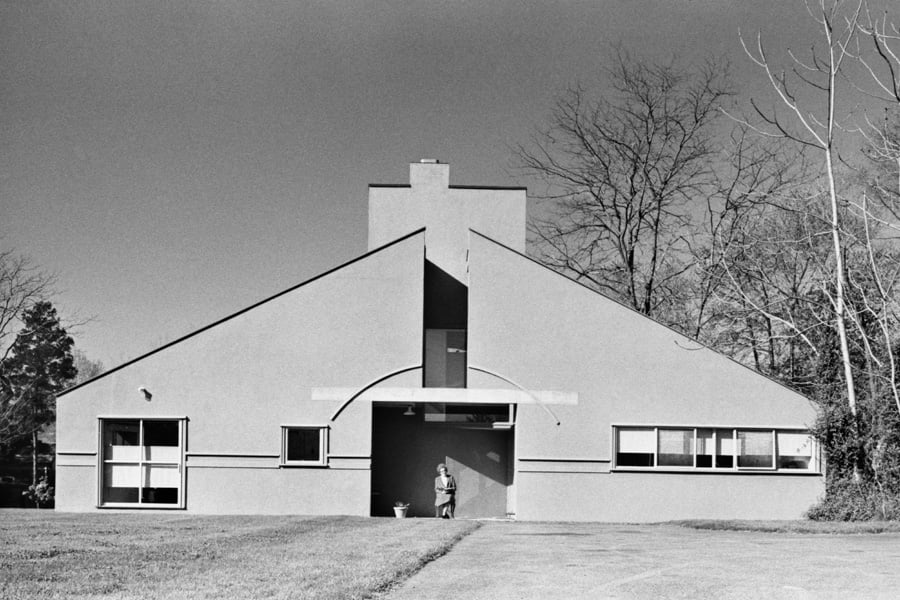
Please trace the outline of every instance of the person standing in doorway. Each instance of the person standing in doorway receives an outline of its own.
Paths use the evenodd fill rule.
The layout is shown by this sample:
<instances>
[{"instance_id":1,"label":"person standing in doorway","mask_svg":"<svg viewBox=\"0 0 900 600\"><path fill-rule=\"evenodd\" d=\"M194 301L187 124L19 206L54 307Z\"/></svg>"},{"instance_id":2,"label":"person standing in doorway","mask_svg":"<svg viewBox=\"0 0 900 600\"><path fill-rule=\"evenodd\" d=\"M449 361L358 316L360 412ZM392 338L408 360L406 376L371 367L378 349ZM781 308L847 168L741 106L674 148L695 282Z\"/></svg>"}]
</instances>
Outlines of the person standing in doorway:
<instances>
[{"instance_id":1,"label":"person standing in doorway","mask_svg":"<svg viewBox=\"0 0 900 600\"><path fill-rule=\"evenodd\" d=\"M439 518L450 519L455 518L455 498L457 490L457 485L454 477L448 473L448 468L442 463L437 466L437 471L439 475L435 478L435 491L436 495L435 499L436 517Z\"/></svg>"}]
</instances>

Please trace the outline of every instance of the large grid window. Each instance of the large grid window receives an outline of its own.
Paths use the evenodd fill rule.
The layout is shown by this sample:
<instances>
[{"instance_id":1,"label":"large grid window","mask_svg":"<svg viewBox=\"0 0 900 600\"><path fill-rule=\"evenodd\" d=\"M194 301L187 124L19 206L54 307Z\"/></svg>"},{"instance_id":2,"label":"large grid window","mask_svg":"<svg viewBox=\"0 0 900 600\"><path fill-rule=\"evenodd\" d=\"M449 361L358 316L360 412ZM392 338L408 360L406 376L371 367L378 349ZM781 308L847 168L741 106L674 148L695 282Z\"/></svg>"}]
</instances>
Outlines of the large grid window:
<instances>
[{"instance_id":1,"label":"large grid window","mask_svg":"<svg viewBox=\"0 0 900 600\"><path fill-rule=\"evenodd\" d=\"M702 470L751 470L816 471L818 467L815 441L808 432L772 429L617 426L614 430L616 468L675 470L697 469Z\"/></svg>"},{"instance_id":2,"label":"large grid window","mask_svg":"<svg viewBox=\"0 0 900 600\"><path fill-rule=\"evenodd\" d=\"M100 506L112 506L160 508L183 507L183 457L184 419L101 419L101 451Z\"/></svg>"},{"instance_id":3,"label":"large grid window","mask_svg":"<svg viewBox=\"0 0 900 600\"><path fill-rule=\"evenodd\" d=\"M327 466L327 436L328 428L323 426L282 426L282 445L281 462L282 466Z\"/></svg>"}]
</instances>

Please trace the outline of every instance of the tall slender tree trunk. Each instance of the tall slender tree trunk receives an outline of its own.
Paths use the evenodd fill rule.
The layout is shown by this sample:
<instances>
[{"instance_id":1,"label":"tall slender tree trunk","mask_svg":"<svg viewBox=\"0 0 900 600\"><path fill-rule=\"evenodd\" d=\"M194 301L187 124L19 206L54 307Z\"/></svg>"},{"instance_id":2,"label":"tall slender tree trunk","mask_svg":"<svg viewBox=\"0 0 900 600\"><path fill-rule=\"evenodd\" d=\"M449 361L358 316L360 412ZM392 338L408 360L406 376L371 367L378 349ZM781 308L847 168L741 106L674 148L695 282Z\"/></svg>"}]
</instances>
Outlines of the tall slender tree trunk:
<instances>
[{"instance_id":1,"label":"tall slender tree trunk","mask_svg":"<svg viewBox=\"0 0 900 600\"><path fill-rule=\"evenodd\" d=\"M840 231L840 221L833 158L834 149L835 105L835 80L838 68L836 64L835 49L835 42L832 36L831 24L826 21L825 33L827 37L829 50L829 76L827 100L827 129L824 150L828 183L831 214L831 229L835 262L835 318L838 332L847 393L848 405L852 420L852 433L854 441L853 478L856 483L861 482L859 447L859 432L855 386L846 328L845 315L846 310L844 286L845 282L845 270Z\"/></svg>"},{"instance_id":2,"label":"tall slender tree trunk","mask_svg":"<svg viewBox=\"0 0 900 600\"><path fill-rule=\"evenodd\" d=\"M833 121L833 114L829 114L829 131L828 146L825 153L832 218L831 226L835 260L835 318L838 331L846 388L848 405L852 420L854 444L858 444L859 434L857 411L857 401L846 327L845 316L846 311L844 285L845 281L845 270L840 233L839 208L838 204L833 166L831 128ZM853 479L858 483L861 479L858 449L854 446ZM831 96L829 109L833 111L833 96ZM833 72L832 74L832 95L833 93Z\"/></svg>"}]
</instances>

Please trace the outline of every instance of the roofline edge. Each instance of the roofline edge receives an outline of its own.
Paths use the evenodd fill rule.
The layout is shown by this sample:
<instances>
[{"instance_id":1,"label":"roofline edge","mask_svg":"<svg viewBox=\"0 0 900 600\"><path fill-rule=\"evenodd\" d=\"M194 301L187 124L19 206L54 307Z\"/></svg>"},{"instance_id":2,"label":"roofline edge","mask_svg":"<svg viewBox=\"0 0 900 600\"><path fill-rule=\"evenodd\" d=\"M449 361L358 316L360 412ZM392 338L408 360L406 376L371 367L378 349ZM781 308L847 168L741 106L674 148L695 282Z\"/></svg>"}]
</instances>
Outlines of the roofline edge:
<instances>
[{"instance_id":1,"label":"roofline edge","mask_svg":"<svg viewBox=\"0 0 900 600\"><path fill-rule=\"evenodd\" d=\"M186 340L204 332L284 295L292 292L304 286L364 259L387 248L420 234L425 231L425 226L393 240L379 247L366 252L290 287L274 294L178 338L150 351L140 355L87 380L66 389L55 396L59 398L75 390L94 382Z\"/></svg>"},{"instance_id":2,"label":"roofline edge","mask_svg":"<svg viewBox=\"0 0 900 600\"><path fill-rule=\"evenodd\" d=\"M774 383L799 396L815 406L812 399L772 376L763 373L704 343L689 337L671 326L661 322L648 315L640 312L630 306L560 272L523 253L516 250L476 230L469 228L470 232L523 258L592 292L601 297L614 303L655 324L665 328L688 341L714 353L757 375Z\"/></svg>"}]
</instances>

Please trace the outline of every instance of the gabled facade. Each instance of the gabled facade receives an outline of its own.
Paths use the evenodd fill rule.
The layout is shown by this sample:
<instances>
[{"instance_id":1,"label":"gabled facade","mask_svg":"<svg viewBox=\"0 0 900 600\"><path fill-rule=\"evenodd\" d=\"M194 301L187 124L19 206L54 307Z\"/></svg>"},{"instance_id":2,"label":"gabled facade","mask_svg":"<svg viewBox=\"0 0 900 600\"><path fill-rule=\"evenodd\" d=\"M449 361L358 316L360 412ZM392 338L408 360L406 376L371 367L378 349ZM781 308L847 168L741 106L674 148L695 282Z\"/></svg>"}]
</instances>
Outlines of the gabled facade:
<instances>
[{"instance_id":1,"label":"gabled facade","mask_svg":"<svg viewBox=\"0 0 900 600\"><path fill-rule=\"evenodd\" d=\"M525 189L450 186L448 165L425 161L410 165L410 185L372 185L369 192L369 251L360 257L113 370L60 396L57 408L57 510L168 509L199 513L241 513L391 515L394 501L409 502L411 516L432 516L434 466L445 462L458 481L457 517L512 517L528 520L656 521L687 518L797 519L824 491L822 464L808 430L816 415L806 398L525 257Z\"/></svg>"}]
</instances>

